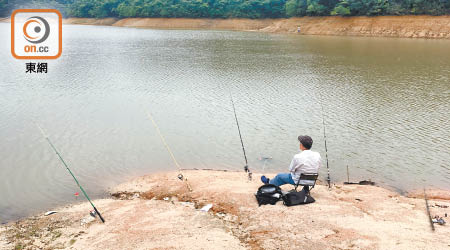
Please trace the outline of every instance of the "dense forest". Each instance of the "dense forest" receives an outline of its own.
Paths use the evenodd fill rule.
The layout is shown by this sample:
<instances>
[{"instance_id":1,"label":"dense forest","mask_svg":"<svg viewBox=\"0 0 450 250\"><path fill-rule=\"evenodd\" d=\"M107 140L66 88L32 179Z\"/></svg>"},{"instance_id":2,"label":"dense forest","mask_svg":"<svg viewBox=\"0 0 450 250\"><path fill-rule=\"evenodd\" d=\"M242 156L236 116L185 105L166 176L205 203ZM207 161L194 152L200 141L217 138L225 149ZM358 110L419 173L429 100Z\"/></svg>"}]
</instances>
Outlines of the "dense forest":
<instances>
[{"instance_id":1,"label":"dense forest","mask_svg":"<svg viewBox=\"0 0 450 250\"><path fill-rule=\"evenodd\" d=\"M450 14L450 0L34 0L30 1L18 0L0 0L0 16L9 16L13 9L22 8L55 8L60 10L65 17L92 17L96 18L113 17L178 17L201 18L282 18L308 16L327 16L331 15L348 16L406 15L446 15Z\"/></svg>"}]
</instances>

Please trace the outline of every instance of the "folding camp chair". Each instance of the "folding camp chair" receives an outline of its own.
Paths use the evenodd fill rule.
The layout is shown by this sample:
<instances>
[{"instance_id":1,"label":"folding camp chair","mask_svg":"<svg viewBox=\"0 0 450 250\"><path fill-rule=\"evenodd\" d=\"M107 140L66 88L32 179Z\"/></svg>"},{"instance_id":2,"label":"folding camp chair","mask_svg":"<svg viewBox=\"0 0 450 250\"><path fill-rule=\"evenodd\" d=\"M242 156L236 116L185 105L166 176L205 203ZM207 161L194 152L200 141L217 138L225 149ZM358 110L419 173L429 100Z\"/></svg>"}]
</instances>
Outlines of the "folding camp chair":
<instances>
[{"instance_id":1,"label":"folding camp chair","mask_svg":"<svg viewBox=\"0 0 450 250\"><path fill-rule=\"evenodd\" d=\"M307 173L302 173L296 185L295 184L295 189L297 192L298 185L303 186L306 192L306 194L309 194L310 190L315 186L318 176L318 173L313 174Z\"/></svg>"}]
</instances>

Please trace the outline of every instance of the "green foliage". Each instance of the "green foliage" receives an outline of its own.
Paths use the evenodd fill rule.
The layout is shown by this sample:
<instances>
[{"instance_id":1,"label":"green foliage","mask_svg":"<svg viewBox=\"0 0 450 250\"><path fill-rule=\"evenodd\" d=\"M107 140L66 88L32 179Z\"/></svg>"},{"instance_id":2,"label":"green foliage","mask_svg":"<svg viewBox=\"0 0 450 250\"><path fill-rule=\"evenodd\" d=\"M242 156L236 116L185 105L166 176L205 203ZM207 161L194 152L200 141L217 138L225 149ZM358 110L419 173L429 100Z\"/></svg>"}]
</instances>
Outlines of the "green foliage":
<instances>
[{"instance_id":1,"label":"green foliage","mask_svg":"<svg viewBox=\"0 0 450 250\"><path fill-rule=\"evenodd\" d=\"M350 11L348 2L344 0L337 4L336 6L331 13L331 15L349 16L351 13Z\"/></svg>"},{"instance_id":2,"label":"green foliage","mask_svg":"<svg viewBox=\"0 0 450 250\"><path fill-rule=\"evenodd\" d=\"M381 15L385 13L387 13L386 12L388 5L389 7L388 0L375 0L377 1L373 1L373 3L370 7L368 15Z\"/></svg>"},{"instance_id":3,"label":"green foliage","mask_svg":"<svg viewBox=\"0 0 450 250\"><path fill-rule=\"evenodd\" d=\"M288 17L292 17L296 15L298 7L299 4L297 0L288 0L286 3L285 8L287 18Z\"/></svg>"},{"instance_id":4,"label":"green foliage","mask_svg":"<svg viewBox=\"0 0 450 250\"><path fill-rule=\"evenodd\" d=\"M320 0L307 0L307 5L306 14L312 16L320 16L327 15L329 11L327 10L326 6L322 5L320 2Z\"/></svg>"},{"instance_id":5,"label":"green foliage","mask_svg":"<svg viewBox=\"0 0 450 250\"><path fill-rule=\"evenodd\" d=\"M0 17L4 17L10 15L14 9L56 9L61 12L63 16L67 16L67 9L72 0L30 0L32 1L24 0L0 0Z\"/></svg>"},{"instance_id":6,"label":"green foliage","mask_svg":"<svg viewBox=\"0 0 450 250\"><path fill-rule=\"evenodd\" d=\"M69 15L75 17L92 17L89 12L93 9L95 1L87 0L79 0L81 1L76 1L72 4L69 5Z\"/></svg>"},{"instance_id":7,"label":"green foliage","mask_svg":"<svg viewBox=\"0 0 450 250\"><path fill-rule=\"evenodd\" d=\"M93 17L100 18L108 17L114 15L113 11L117 6L119 1L117 0L108 0L104 1L95 1L94 4L91 9L88 10L88 14Z\"/></svg>"},{"instance_id":8,"label":"green foliage","mask_svg":"<svg viewBox=\"0 0 450 250\"><path fill-rule=\"evenodd\" d=\"M177 17L200 18L281 18L301 16L325 16L329 15L354 16L399 15L450 15L450 0L34 0L30 1L22 0L0 0L0 16L8 16L14 8L55 8L61 11L64 16L77 17L92 17L96 18L113 17Z\"/></svg>"}]
</instances>

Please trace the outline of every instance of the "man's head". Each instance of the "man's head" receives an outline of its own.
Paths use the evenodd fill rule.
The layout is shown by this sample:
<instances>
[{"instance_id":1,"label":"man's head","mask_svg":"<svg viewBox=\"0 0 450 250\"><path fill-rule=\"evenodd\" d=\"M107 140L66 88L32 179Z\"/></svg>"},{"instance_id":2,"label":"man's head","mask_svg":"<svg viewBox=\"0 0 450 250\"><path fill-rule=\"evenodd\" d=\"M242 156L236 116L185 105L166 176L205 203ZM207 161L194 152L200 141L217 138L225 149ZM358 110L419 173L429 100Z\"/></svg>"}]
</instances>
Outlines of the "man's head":
<instances>
[{"instance_id":1,"label":"man's head","mask_svg":"<svg viewBox=\"0 0 450 250\"><path fill-rule=\"evenodd\" d=\"M302 136L303 135L299 136L298 135L298 139L300 143L300 149L304 150L308 150L311 149L313 142L312 138L309 136L306 135ZM302 147L303 145L303 149Z\"/></svg>"}]
</instances>

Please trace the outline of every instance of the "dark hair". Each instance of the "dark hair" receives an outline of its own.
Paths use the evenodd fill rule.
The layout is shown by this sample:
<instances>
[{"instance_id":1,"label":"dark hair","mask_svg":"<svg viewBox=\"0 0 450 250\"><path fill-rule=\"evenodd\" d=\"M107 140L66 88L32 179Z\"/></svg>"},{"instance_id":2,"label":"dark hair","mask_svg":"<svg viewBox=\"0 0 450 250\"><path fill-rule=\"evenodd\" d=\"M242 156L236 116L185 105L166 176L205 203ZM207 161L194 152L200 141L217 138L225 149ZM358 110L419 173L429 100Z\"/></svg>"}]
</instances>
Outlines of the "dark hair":
<instances>
[{"instance_id":1,"label":"dark hair","mask_svg":"<svg viewBox=\"0 0 450 250\"><path fill-rule=\"evenodd\" d=\"M302 136L303 135L299 136L298 137L299 142L307 149L310 149L312 147L313 141L311 137L306 135Z\"/></svg>"}]
</instances>

